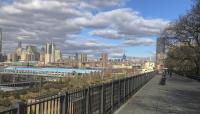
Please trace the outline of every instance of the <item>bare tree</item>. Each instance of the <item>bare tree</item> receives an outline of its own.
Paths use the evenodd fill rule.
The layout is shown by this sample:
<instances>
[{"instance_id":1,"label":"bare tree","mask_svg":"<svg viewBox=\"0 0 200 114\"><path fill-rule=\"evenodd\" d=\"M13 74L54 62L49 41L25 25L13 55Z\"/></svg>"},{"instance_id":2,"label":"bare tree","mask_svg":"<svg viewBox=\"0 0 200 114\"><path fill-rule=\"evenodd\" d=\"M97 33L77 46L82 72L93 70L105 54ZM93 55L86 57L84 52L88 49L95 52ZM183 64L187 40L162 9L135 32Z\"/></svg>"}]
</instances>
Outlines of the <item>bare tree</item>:
<instances>
[{"instance_id":1,"label":"bare tree","mask_svg":"<svg viewBox=\"0 0 200 114\"><path fill-rule=\"evenodd\" d=\"M185 15L180 17L177 21L172 24L167 28L165 30L162 34L166 41L168 53L167 52L167 57L166 64L169 68L170 66L172 67L177 69L175 70L179 70L181 69L185 71L190 70L194 71L196 73L195 74L199 75L200 73L200 0L196 0L195 3L190 11ZM189 67L190 65L190 69Z\"/></svg>"}]
</instances>

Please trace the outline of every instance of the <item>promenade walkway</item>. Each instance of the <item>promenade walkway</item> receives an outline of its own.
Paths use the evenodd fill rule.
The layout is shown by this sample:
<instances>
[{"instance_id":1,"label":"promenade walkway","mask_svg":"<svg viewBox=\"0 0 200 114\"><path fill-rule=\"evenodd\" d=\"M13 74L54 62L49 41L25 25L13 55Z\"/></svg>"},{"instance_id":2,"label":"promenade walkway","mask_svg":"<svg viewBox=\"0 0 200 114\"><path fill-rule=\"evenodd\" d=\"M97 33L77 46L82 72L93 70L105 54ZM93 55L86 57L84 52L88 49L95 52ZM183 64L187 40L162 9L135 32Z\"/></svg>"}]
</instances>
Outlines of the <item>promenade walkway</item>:
<instances>
[{"instance_id":1,"label":"promenade walkway","mask_svg":"<svg viewBox=\"0 0 200 114\"><path fill-rule=\"evenodd\" d=\"M167 77L166 85L159 85L159 80L160 82L161 76L157 75L131 98L128 102L115 112L115 114L200 114L200 82L195 81L191 79L185 78L178 76Z\"/></svg>"}]
</instances>

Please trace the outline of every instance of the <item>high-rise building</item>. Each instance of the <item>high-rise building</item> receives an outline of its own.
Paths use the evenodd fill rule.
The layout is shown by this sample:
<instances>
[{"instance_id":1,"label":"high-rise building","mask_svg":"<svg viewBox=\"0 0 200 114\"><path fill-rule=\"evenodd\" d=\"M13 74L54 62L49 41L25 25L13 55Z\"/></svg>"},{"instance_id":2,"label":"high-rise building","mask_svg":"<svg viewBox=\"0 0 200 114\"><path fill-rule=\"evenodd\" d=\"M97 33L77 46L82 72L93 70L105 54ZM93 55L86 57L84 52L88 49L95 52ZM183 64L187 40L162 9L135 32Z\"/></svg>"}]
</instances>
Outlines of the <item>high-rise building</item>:
<instances>
[{"instance_id":1,"label":"high-rise building","mask_svg":"<svg viewBox=\"0 0 200 114\"><path fill-rule=\"evenodd\" d=\"M77 66L82 68L83 66L84 68L87 61L87 54L83 53L78 54L77 52L75 56L75 61L77 62Z\"/></svg>"},{"instance_id":2,"label":"high-rise building","mask_svg":"<svg viewBox=\"0 0 200 114\"><path fill-rule=\"evenodd\" d=\"M22 48L22 43L20 39L18 42L18 48Z\"/></svg>"},{"instance_id":3,"label":"high-rise building","mask_svg":"<svg viewBox=\"0 0 200 114\"><path fill-rule=\"evenodd\" d=\"M21 55L23 50L22 46L22 42L20 41L18 41L18 46L15 51L17 55L17 60L21 60Z\"/></svg>"},{"instance_id":4,"label":"high-rise building","mask_svg":"<svg viewBox=\"0 0 200 114\"><path fill-rule=\"evenodd\" d=\"M47 43L46 45L45 54L45 64L52 63L56 62L61 59L61 51L57 49L56 48L55 44L51 43Z\"/></svg>"},{"instance_id":5,"label":"high-rise building","mask_svg":"<svg viewBox=\"0 0 200 114\"><path fill-rule=\"evenodd\" d=\"M80 56L80 62L85 63L83 62L87 62L87 54L83 53L81 53Z\"/></svg>"},{"instance_id":6,"label":"high-rise building","mask_svg":"<svg viewBox=\"0 0 200 114\"><path fill-rule=\"evenodd\" d=\"M40 53L40 62L45 62L45 49L46 48L42 47Z\"/></svg>"},{"instance_id":7,"label":"high-rise building","mask_svg":"<svg viewBox=\"0 0 200 114\"><path fill-rule=\"evenodd\" d=\"M124 50L124 53L122 57L122 61L126 61L127 59L125 52Z\"/></svg>"},{"instance_id":8,"label":"high-rise building","mask_svg":"<svg viewBox=\"0 0 200 114\"><path fill-rule=\"evenodd\" d=\"M78 62L79 60L79 55L80 54L76 53L74 59L75 57L75 61Z\"/></svg>"},{"instance_id":9,"label":"high-rise building","mask_svg":"<svg viewBox=\"0 0 200 114\"><path fill-rule=\"evenodd\" d=\"M161 37L157 39L156 55L156 68L160 70L161 69L164 67L165 51L165 39Z\"/></svg>"},{"instance_id":10,"label":"high-rise building","mask_svg":"<svg viewBox=\"0 0 200 114\"><path fill-rule=\"evenodd\" d=\"M55 45L52 43L48 43L46 44L45 55L45 62L46 64L55 62Z\"/></svg>"},{"instance_id":11,"label":"high-rise building","mask_svg":"<svg viewBox=\"0 0 200 114\"><path fill-rule=\"evenodd\" d=\"M2 29L0 27L0 53L2 56L2 39L3 41Z\"/></svg>"},{"instance_id":12,"label":"high-rise building","mask_svg":"<svg viewBox=\"0 0 200 114\"><path fill-rule=\"evenodd\" d=\"M0 27L0 62L4 61L3 59L4 57L3 58L2 47L2 42L3 38L2 33L2 29Z\"/></svg>"},{"instance_id":13,"label":"high-rise building","mask_svg":"<svg viewBox=\"0 0 200 114\"><path fill-rule=\"evenodd\" d=\"M20 55L21 58L21 61L38 61L40 59L40 55L37 50L36 46L32 46L30 45L25 47L27 48L25 49L23 49L21 53L21 57ZM20 49L19 47L18 49Z\"/></svg>"},{"instance_id":14,"label":"high-rise building","mask_svg":"<svg viewBox=\"0 0 200 114\"><path fill-rule=\"evenodd\" d=\"M60 59L61 61L61 51L57 49L55 51L55 62L59 61Z\"/></svg>"},{"instance_id":15,"label":"high-rise building","mask_svg":"<svg viewBox=\"0 0 200 114\"><path fill-rule=\"evenodd\" d=\"M102 53L101 56L101 67L106 68L108 65L108 54L106 53Z\"/></svg>"},{"instance_id":16,"label":"high-rise building","mask_svg":"<svg viewBox=\"0 0 200 114\"><path fill-rule=\"evenodd\" d=\"M8 53L7 60L9 62L16 62L17 60L17 54L15 53L10 53L9 55Z\"/></svg>"}]
</instances>

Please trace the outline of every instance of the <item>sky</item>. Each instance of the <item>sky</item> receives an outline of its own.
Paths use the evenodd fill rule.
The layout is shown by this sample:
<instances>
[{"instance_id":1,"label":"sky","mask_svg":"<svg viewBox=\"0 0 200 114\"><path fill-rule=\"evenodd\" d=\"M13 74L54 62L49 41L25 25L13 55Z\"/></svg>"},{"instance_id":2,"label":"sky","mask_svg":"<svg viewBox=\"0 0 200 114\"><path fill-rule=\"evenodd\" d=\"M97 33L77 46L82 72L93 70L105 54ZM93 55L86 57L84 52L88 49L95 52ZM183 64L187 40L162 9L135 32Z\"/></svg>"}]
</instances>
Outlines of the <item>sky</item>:
<instances>
[{"instance_id":1,"label":"sky","mask_svg":"<svg viewBox=\"0 0 200 114\"><path fill-rule=\"evenodd\" d=\"M127 56L140 57L145 57L154 56L156 47L156 39L165 27L166 27L180 16L185 14L190 9L192 4L192 0L0 0L0 26L3 30L3 52L8 53L13 52L17 45L18 40L21 40L24 45L36 45L39 49L48 42L52 42L56 44L57 48L61 49L62 53L65 55L73 54L77 52L83 52L88 54L89 56L94 57L98 56L105 51L111 57L117 58L122 56L125 51Z\"/></svg>"}]
</instances>

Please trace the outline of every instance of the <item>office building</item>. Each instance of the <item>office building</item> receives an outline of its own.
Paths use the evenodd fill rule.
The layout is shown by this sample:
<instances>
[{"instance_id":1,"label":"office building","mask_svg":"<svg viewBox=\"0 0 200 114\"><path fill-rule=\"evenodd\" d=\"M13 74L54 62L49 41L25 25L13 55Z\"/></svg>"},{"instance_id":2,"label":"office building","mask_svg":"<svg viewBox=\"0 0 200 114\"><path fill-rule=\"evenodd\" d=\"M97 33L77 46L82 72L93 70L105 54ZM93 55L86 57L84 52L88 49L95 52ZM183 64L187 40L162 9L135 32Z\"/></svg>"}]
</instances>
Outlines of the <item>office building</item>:
<instances>
[{"instance_id":1,"label":"office building","mask_svg":"<svg viewBox=\"0 0 200 114\"><path fill-rule=\"evenodd\" d=\"M100 58L101 63L101 67L106 68L108 65L108 54L106 53L102 53L101 56L101 60Z\"/></svg>"},{"instance_id":2,"label":"office building","mask_svg":"<svg viewBox=\"0 0 200 114\"><path fill-rule=\"evenodd\" d=\"M161 37L157 39L156 55L156 68L159 70L163 68L164 66L165 52L165 39Z\"/></svg>"},{"instance_id":3,"label":"office building","mask_svg":"<svg viewBox=\"0 0 200 114\"><path fill-rule=\"evenodd\" d=\"M81 68L85 67L87 60L87 54L83 53L76 53L75 56L75 60L77 64L77 67L81 67Z\"/></svg>"},{"instance_id":4,"label":"office building","mask_svg":"<svg viewBox=\"0 0 200 114\"><path fill-rule=\"evenodd\" d=\"M36 46L28 45L30 46L26 46L26 49L22 49L21 55L21 59L19 60L24 61L39 61L40 55L37 50Z\"/></svg>"},{"instance_id":5,"label":"office building","mask_svg":"<svg viewBox=\"0 0 200 114\"><path fill-rule=\"evenodd\" d=\"M61 51L59 49L55 49L55 62L59 62L57 61L61 60Z\"/></svg>"},{"instance_id":6,"label":"office building","mask_svg":"<svg viewBox=\"0 0 200 114\"><path fill-rule=\"evenodd\" d=\"M2 51L2 42L3 38L2 33L2 29L0 27L0 62L4 61L4 59Z\"/></svg>"},{"instance_id":7,"label":"office building","mask_svg":"<svg viewBox=\"0 0 200 114\"><path fill-rule=\"evenodd\" d=\"M57 50L55 44L51 43L47 43L46 45L45 52L45 64L52 63L54 63L61 59L61 52L58 48Z\"/></svg>"},{"instance_id":8,"label":"office building","mask_svg":"<svg viewBox=\"0 0 200 114\"><path fill-rule=\"evenodd\" d=\"M16 62L17 60L17 54L15 53L11 53L7 55L7 61L10 62Z\"/></svg>"}]
</instances>

